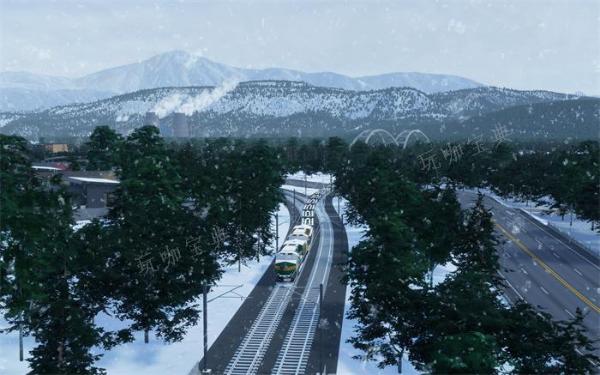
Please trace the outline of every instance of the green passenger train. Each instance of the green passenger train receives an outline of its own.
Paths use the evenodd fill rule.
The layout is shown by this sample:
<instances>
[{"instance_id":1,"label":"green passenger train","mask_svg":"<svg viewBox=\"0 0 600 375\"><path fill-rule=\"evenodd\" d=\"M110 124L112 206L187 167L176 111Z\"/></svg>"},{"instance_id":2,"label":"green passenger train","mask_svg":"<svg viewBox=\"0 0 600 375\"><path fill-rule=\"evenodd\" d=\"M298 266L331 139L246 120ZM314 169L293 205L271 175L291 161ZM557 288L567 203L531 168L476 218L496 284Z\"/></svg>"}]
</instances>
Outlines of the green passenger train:
<instances>
[{"instance_id":1,"label":"green passenger train","mask_svg":"<svg viewBox=\"0 0 600 375\"><path fill-rule=\"evenodd\" d=\"M280 250L276 255L275 260L275 270L278 280L283 281L295 281L301 266L309 251L312 241L313 228L311 225L303 224L301 225L293 226L291 233L283 244Z\"/></svg>"}]
</instances>

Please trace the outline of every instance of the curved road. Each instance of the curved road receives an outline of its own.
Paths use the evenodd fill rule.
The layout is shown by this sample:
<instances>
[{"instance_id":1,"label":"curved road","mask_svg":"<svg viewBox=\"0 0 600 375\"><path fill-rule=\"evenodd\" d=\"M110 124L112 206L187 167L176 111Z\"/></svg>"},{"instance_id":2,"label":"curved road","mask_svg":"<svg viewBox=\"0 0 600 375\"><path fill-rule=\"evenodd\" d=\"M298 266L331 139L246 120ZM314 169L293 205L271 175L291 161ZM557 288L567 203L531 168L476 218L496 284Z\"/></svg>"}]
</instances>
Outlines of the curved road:
<instances>
[{"instance_id":1,"label":"curved road","mask_svg":"<svg viewBox=\"0 0 600 375\"><path fill-rule=\"evenodd\" d=\"M484 200L486 207L492 211L498 236L503 241L499 249L500 273L507 282L507 295L511 300L523 299L538 309L550 314L555 320L568 320L573 318L577 307L585 314L584 324L590 338L597 340L600 336L600 259L569 241L565 236L540 223L520 210L507 207L486 196ZM477 196L474 192L458 191L456 195L463 206L472 206ZM600 356L600 351L597 347L595 353Z\"/></svg>"}]
</instances>

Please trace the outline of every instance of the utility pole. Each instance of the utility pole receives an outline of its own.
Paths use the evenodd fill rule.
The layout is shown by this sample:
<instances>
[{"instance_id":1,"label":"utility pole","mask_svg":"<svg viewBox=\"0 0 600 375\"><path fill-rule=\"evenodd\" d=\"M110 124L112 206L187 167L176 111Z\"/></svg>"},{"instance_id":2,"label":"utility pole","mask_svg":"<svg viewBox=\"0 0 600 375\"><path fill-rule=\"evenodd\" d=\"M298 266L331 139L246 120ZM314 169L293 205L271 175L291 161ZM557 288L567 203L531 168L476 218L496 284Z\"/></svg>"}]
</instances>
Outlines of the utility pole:
<instances>
[{"instance_id":1,"label":"utility pole","mask_svg":"<svg viewBox=\"0 0 600 375\"><path fill-rule=\"evenodd\" d=\"M258 234L257 239L257 261L260 262L260 261L261 239L260 234Z\"/></svg>"},{"instance_id":2,"label":"utility pole","mask_svg":"<svg viewBox=\"0 0 600 375\"><path fill-rule=\"evenodd\" d=\"M307 193L307 176L308 175L304 174L304 183L305 191L304 195L307 196L308 196Z\"/></svg>"},{"instance_id":3,"label":"utility pole","mask_svg":"<svg viewBox=\"0 0 600 375\"><path fill-rule=\"evenodd\" d=\"M23 337L22 326L23 325L19 324L19 361L22 362L23 362Z\"/></svg>"},{"instance_id":4,"label":"utility pole","mask_svg":"<svg viewBox=\"0 0 600 375\"><path fill-rule=\"evenodd\" d=\"M317 328L319 331L319 340L321 347L319 351L319 373L322 373L323 366L322 353L323 352L322 348L323 344L322 340L323 338L322 331L322 327L320 323L322 318L322 314L323 294L323 285L324 284L320 283L319 288L319 325L318 323Z\"/></svg>"},{"instance_id":5,"label":"utility pole","mask_svg":"<svg viewBox=\"0 0 600 375\"><path fill-rule=\"evenodd\" d=\"M275 215L276 231L276 247L275 252L277 253L279 249L279 226L278 213L277 211Z\"/></svg>"},{"instance_id":6,"label":"utility pole","mask_svg":"<svg viewBox=\"0 0 600 375\"><path fill-rule=\"evenodd\" d=\"M208 315L207 304L217 299L224 298L246 298L234 291L244 286L243 284L239 285L212 285L216 288L221 287L231 287L234 288L214 297L209 300L208 301L207 296L210 291L211 287L206 283L202 285L203 305L203 359L198 362L198 370L201 375L210 375L212 372L212 370L208 368L208 337L207 333L208 319ZM231 293L237 296L234 297L227 297L226 295Z\"/></svg>"},{"instance_id":7,"label":"utility pole","mask_svg":"<svg viewBox=\"0 0 600 375\"><path fill-rule=\"evenodd\" d=\"M208 374L209 372L207 368L207 355L208 349L207 326L207 299L208 287L205 283L203 286L203 351L204 353L202 374Z\"/></svg>"},{"instance_id":8,"label":"utility pole","mask_svg":"<svg viewBox=\"0 0 600 375\"><path fill-rule=\"evenodd\" d=\"M404 350L402 350L400 354L400 356L398 362L398 373L401 374L402 374L402 362Z\"/></svg>"}]
</instances>

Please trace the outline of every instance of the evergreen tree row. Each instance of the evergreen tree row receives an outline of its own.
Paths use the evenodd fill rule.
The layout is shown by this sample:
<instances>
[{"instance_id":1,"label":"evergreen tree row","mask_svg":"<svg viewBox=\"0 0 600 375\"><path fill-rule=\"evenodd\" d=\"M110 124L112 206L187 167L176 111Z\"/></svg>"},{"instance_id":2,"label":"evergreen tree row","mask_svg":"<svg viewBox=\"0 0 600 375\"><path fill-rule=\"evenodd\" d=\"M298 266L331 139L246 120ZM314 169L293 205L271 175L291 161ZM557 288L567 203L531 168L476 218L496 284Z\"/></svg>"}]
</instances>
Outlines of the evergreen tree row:
<instances>
[{"instance_id":1,"label":"evergreen tree row","mask_svg":"<svg viewBox=\"0 0 600 375\"><path fill-rule=\"evenodd\" d=\"M363 351L363 358L374 360L381 366L397 366L405 352L418 370L434 373L591 373L595 370L590 360L599 360L589 353L594 347L583 328L581 311L571 322L554 322L549 315L535 311L527 303L519 302L511 306L503 302L501 294L504 286L498 272L497 245L491 215L483 206L481 194L472 210L461 210L451 183L442 188L434 180L414 182L414 171L394 149L385 147L375 148L358 143L350 151L346 161L336 171L336 188L351 204L347 217L352 223L368 225L367 236L351 251L347 271L347 281L351 288L349 317L359 322L359 327L351 340L352 344ZM456 265L456 270L436 285L431 279L433 266L449 263Z\"/></svg>"},{"instance_id":2,"label":"evergreen tree row","mask_svg":"<svg viewBox=\"0 0 600 375\"><path fill-rule=\"evenodd\" d=\"M1 312L8 323L7 331L20 331L35 338L36 344L29 357L31 373L76 374L101 374L106 372L94 364L100 357L99 352L133 340L135 331L153 332L167 342L181 340L189 327L197 323L201 309L195 302L205 286L218 282L225 264L236 262L241 263L266 253L264 244L270 242L270 216L281 200L279 189L283 181L283 167L278 155L263 142L210 141L199 145L167 145L153 126L138 129L124 139L106 127L96 128L87 145L88 169L114 170L120 181L107 217L96 220L74 231L73 210L69 195L59 177L44 182L33 173L28 145L23 138L0 135L1 158L0 180L1 184L0 299ZM124 329L110 330L98 323L101 313L122 320Z\"/></svg>"},{"instance_id":3,"label":"evergreen tree row","mask_svg":"<svg viewBox=\"0 0 600 375\"><path fill-rule=\"evenodd\" d=\"M392 152L403 169L403 173L415 182L426 183L433 180L450 181L458 185L468 187L490 188L501 196L522 199L537 204L544 204L564 215L568 213L590 222L593 229L600 228L600 148L599 141L587 141L576 144L550 143L519 143L512 141L485 142L474 137L463 142L415 144L404 150L395 146L384 147L380 146L376 149L387 149ZM348 144L338 138L330 138L326 140L315 140L301 143L296 138L278 146L288 169L292 171L302 169L310 173L318 171L333 172L347 161L351 154Z\"/></svg>"}]
</instances>

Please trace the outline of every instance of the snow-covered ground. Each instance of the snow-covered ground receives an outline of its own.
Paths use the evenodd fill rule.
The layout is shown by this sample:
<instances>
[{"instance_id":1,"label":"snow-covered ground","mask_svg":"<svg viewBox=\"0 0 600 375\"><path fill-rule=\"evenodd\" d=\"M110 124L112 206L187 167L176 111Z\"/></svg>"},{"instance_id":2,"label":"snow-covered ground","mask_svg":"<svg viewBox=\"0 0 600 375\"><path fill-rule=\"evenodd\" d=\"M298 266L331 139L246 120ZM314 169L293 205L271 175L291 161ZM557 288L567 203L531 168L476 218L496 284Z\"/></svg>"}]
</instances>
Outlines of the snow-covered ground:
<instances>
[{"instance_id":1,"label":"snow-covered ground","mask_svg":"<svg viewBox=\"0 0 600 375\"><path fill-rule=\"evenodd\" d=\"M297 194L298 193L303 194L305 193L305 188L303 187L296 186L290 185L282 185L281 188L285 190L291 191L295 190ZM306 194L310 195L314 193L319 191L319 189L310 188L306 188L306 193Z\"/></svg>"},{"instance_id":2,"label":"snow-covered ground","mask_svg":"<svg viewBox=\"0 0 600 375\"><path fill-rule=\"evenodd\" d=\"M544 211L549 210L548 206L536 206L530 202L528 203L519 200L513 199L502 198L496 195L492 191L482 189L481 191L490 196L500 203L506 206L517 209L522 209L532 217L543 224L551 226L578 242L585 248L597 256L600 256L600 234L591 230L591 223L574 217L572 227L570 224L570 214L565 215L564 219L559 215L555 213L547 213Z\"/></svg>"},{"instance_id":3,"label":"snow-covered ground","mask_svg":"<svg viewBox=\"0 0 600 375\"><path fill-rule=\"evenodd\" d=\"M306 181L311 182L318 182L328 184L332 181L335 181L335 178L329 174L319 173L314 174L310 175L307 175L302 171L291 174L287 174L286 178L303 181L306 175ZM305 194L305 189L303 186L287 185L288 184L282 186L283 189L291 191L296 190L297 193ZM311 188L306 188L306 194L309 195L319 191L319 189Z\"/></svg>"},{"instance_id":4,"label":"snow-covered ground","mask_svg":"<svg viewBox=\"0 0 600 375\"><path fill-rule=\"evenodd\" d=\"M342 327L340 348L339 352L337 368L337 373L347 375L372 375L376 374L385 375L397 374L399 370L395 367L387 367L383 369L378 368L375 362L367 362L351 358L354 356L363 353L359 350L354 348L351 344L346 341L354 334L354 331L357 321L346 318L350 305L349 297L351 288L347 287L346 292L346 300L344 312L344 319ZM345 227L348 239L348 245L350 249L359 243L366 232L366 228L355 226L345 223ZM402 365L402 373L405 374L420 374L408 360L408 353L406 353ZM441 278L444 270L440 268L434 272L434 279ZM347 200L341 199L340 208L342 212L346 212ZM333 207L337 210L339 198L335 197L333 201Z\"/></svg>"},{"instance_id":5,"label":"snow-covered ground","mask_svg":"<svg viewBox=\"0 0 600 375\"><path fill-rule=\"evenodd\" d=\"M310 175L306 175L306 180L310 182L319 182L328 184L335 181L335 177L328 174L326 174L320 172ZM298 180L304 180L305 176L305 172L301 171L293 174L287 174L286 178Z\"/></svg>"},{"instance_id":6,"label":"snow-covered ground","mask_svg":"<svg viewBox=\"0 0 600 375\"><path fill-rule=\"evenodd\" d=\"M147 375L180 374L188 374L195 364L202 357L203 349L202 318L197 325L189 329L184 339L178 343L168 344L161 342L151 335L149 344L144 344L142 332L138 333L135 342L119 346L108 352L104 353L104 357L98 362L98 366L106 369L109 375L118 375L141 374ZM207 296L209 300L239 285L243 286L227 296L248 296L267 269L272 260L270 256L261 258L260 262L252 261L242 267L242 272L238 272L237 264L227 267L225 272L217 287ZM208 304L208 340L209 346L213 343L243 302L242 298L218 298ZM9 335L0 335L0 374L7 375L25 374L28 370L28 362L18 362L18 334L13 333ZM281 204L279 208L279 240L282 244L289 228L289 213L285 205ZM99 320L106 324L106 328L114 329L122 326L122 322L102 316ZM25 357L35 344L32 338L25 338ZM6 327L6 322L0 318L0 327ZM273 230L275 230L275 225L273 220ZM201 298L197 301L201 305Z\"/></svg>"}]
</instances>

